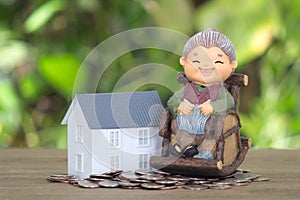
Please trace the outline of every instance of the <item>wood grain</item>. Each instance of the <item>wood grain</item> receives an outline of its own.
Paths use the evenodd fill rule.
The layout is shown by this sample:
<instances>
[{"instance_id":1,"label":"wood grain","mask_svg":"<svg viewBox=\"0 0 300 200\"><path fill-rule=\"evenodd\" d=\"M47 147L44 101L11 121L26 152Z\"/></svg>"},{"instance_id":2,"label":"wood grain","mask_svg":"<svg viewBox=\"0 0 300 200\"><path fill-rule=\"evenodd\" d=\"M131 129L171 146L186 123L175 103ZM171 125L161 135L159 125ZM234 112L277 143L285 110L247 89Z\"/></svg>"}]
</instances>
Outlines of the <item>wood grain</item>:
<instances>
[{"instance_id":1,"label":"wood grain","mask_svg":"<svg viewBox=\"0 0 300 200\"><path fill-rule=\"evenodd\" d=\"M52 173L65 173L67 170L67 150L45 149L0 149L0 200L33 200L40 199L47 200L51 199L56 200L60 199L69 200L93 200L98 199L113 200L111 199L133 200L144 199L142 200L165 199L163 200L190 199L225 199L236 200L240 199L247 200L257 200L261 199L266 200L270 199L275 200L289 199L290 200L299 199L300 191L300 150L250 150L245 161L240 168L248 169L255 173L267 176L271 178L270 182L258 183L252 183L247 186L236 187L229 190L219 190L193 191L182 189L163 191L134 190L114 189L81 189L67 184L55 183L50 183L45 180L48 175Z\"/></svg>"}]
</instances>

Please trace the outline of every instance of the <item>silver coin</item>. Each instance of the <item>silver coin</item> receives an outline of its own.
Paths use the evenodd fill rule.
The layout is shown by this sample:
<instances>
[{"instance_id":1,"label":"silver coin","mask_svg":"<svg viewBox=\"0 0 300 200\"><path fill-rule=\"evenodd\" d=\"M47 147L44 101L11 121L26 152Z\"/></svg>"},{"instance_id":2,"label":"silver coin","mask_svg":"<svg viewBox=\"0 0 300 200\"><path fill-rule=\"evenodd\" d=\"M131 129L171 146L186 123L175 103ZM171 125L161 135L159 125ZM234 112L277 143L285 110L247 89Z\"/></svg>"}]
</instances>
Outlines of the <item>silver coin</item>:
<instances>
[{"instance_id":1,"label":"silver coin","mask_svg":"<svg viewBox=\"0 0 300 200\"><path fill-rule=\"evenodd\" d=\"M49 176L45 179L51 182L60 182L61 180L62 179L57 179Z\"/></svg>"},{"instance_id":2,"label":"silver coin","mask_svg":"<svg viewBox=\"0 0 300 200\"><path fill-rule=\"evenodd\" d=\"M154 172L153 171L145 170L137 170L136 169L135 174L139 175L143 175L154 174Z\"/></svg>"},{"instance_id":3,"label":"silver coin","mask_svg":"<svg viewBox=\"0 0 300 200\"><path fill-rule=\"evenodd\" d=\"M119 175L120 180L121 179L130 180L135 180L140 178L140 176L139 176L134 173L130 171L128 172L124 172Z\"/></svg>"},{"instance_id":4,"label":"silver coin","mask_svg":"<svg viewBox=\"0 0 300 200\"><path fill-rule=\"evenodd\" d=\"M194 185L201 185L201 182L203 181L190 181L186 183L189 183L187 184Z\"/></svg>"},{"instance_id":5,"label":"silver coin","mask_svg":"<svg viewBox=\"0 0 300 200\"><path fill-rule=\"evenodd\" d=\"M130 182L137 183L148 183L153 181L142 179L133 179L131 180L130 181Z\"/></svg>"},{"instance_id":6,"label":"silver coin","mask_svg":"<svg viewBox=\"0 0 300 200\"><path fill-rule=\"evenodd\" d=\"M116 176L122 173L124 171L122 170L113 170L115 171L111 171L103 173L103 175L114 176Z\"/></svg>"},{"instance_id":7,"label":"silver coin","mask_svg":"<svg viewBox=\"0 0 300 200\"><path fill-rule=\"evenodd\" d=\"M250 173L239 173L234 176L236 179L243 179L252 180L257 178L261 175Z\"/></svg>"},{"instance_id":8,"label":"silver coin","mask_svg":"<svg viewBox=\"0 0 300 200\"><path fill-rule=\"evenodd\" d=\"M92 174L88 177L92 178L105 179L112 179L112 176L105 174Z\"/></svg>"},{"instance_id":9,"label":"silver coin","mask_svg":"<svg viewBox=\"0 0 300 200\"><path fill-rule=\"evenodd\" d=\"M218 186L230 185L234 185L236 183L232 182L220 181L222 182L214 182L212 183Z\"/></svg>"},{"instance_id":10,"label":"silver coin","mask_svg":"<svg viewBox=\"0 0 300 200\"><path fill-rule=\"evenodd\" d=\"M85 180L84 181L80 181L78 182L78 186L85 188L97 188L100 186L96 183Z\"/></svg>"},{"instance_id":11,"label":"silver coin","mask_svg":"<svg viewBox=\"0 0 300 200\"><path fill-rule=\"evenodd\" d=\"M250 181L247 179L236 179L235 182L238 183L248 183Z\"/></svg>"},{"instance_id":12,"label":"silver coin","mask_svg":"<svg viewBox=\"0 0 300 200\"><path fill-rule=\"evenodd\" d=\"M134 186L136 187L120 187L123 189L127 189L131 190L136 189L140 189L142 187L138 186Z\"/></svg>"},{"instance_id":13,"label":"silver coin","mask_svg":"<svg viewBox=\"0 0 300 200\"><path fill-rule=\"evenodd\" d=\"M69 179L73 177L75 175L61 174L51 174L50 177L63 178L67 179L68 178Z\"/></svg>"},{"instance_id":14,"label":"silver coin","mask_svg":"<svg viewBox=\"0 0 300 200\"><path fill-rule=\"evenodd\" d=\"M189 180L192 181L205 181L207 179L205 178L200 178L194 177L190 177Z\"/></svg>"},{"instance_id":15,"label":"silver coin","mask_svg":"<svg viewBox=\"0 0 300 200\"><path fill-rule=\"evenodd\" d=\"M67 183L69 178L65 177L53 177L49 176L45 179L51 182L56 182Z\"/></svg>"},{"instance_id":16,"label":"silver coin","mask_svg":"<svg viewBox=\"0 0 300 200\"><path fill-rule=\"evenodd\" d=\"M151 181L163 180L164 178L164 176L157 174L153 174L149 175L150 174L146 175L140 176L141 179L143 179Z\"/></svg>"},{"instance_id":17,"label":"silver coin","mask_svg":"<svg viewBox=\"0 0 300 200\"><path fill-rule=\"evenodd\" d=\"M209 188L216 187L218 187L218 185L210 183L208 184L202 184L202 186L205 186Z\"/></svg>"},{"instance_id":18,"label":"silver coin","mask_svg":"<svg viewBox=\"0 0 300 200\"><path fill-rule=\"evenodd\" d=\"M155 181L155 183L165 185L174 185L179 181L173 180L169 180L165 179L163 180L159 180Z\"/></svg>"},{"instance_id":19,"label":"silver coin","mask_svg":"<svg viewBox=\"0 0 300 200\"><path fill-rule=\"evenodd\" d=\"M187 182L178 181L175 185L178 187L184 186Z\"/></svg>"},{"instance_id":20,"label":"silver coin","mask_svg":"<svg viewBox=\"0 0 300 200\"><path fill-rule=\"evenodd\" d=\"M178 187L175 185L171 185L169 186L165 186L159 189L162 190L170 190L175 189Z\"/></svg>"},{"instance_id":21,"label":"silver coin","mask_svg":"<svg viewBox=\"0 0 300 200\"><path fill-rule=\"evenodd\" d=\"M126 182L119 182L119 185L122 187L137 187L141 185L141 183Z\"/></svg>"},{"instance_id":22,"label":"silver coin","mask_svg":"<svg viewBox=\"0 0 300 200\"><path fill-rule=\"evenodd\" d=\"M219 182L223 183L227 184L226 183L229 185L230 183L231 185L235 184L237 179L233 178L225 178L227 179L222 179L216 183L221 183Z\"/></svg>"},{"instance_id":23,"label":"silver coin","mask_svg":"<svg viewBox=\"0 0 300 200\"><path fill-rule=\"evenodd\" d=\"M220 180L220 178L208 178L207 181L215 182Z\"/></svg>"},{"instance_id":24,"label":"silver coin","mask_svg":"<svg viewBox=\"0 0 300 200\"><path fill-rule=\"evenodd\" d=\"M154 183L150 182L151 183L145 183L141 184L141 187L147 189L160 189L164 187L164 185Z\"/></svg>"},{"instance_id":25,"label":"silver coin","mask_svg":"<svg viewBox=\"0 0 300 200\"><path fill-rule=\"evenodd\" d=\"M158 170L153 171L154 173L166 176L166 175L170 175L170 173Z\"/></svg>"},{"instance_id":26,"label":"silver coin","mask_svg":"<svg viewBox=\"0 0 300 200\"><path fill-rule=\"evenodd\" d=\"M97 182L107 180L109 179L97 178L87 178L86 180L92 181L93 182Z\"/></svg>"},{"instance_id":27,"label":"silver coin","mask_svg":"<svg viewBox=\"0 0 300 200\"><path fill-rule=\"evenodd\" d=\"M214 182L213 183L221 185L233 185L237 182L234 182L238 179L232 178L224 178L226 179L223 178L218 181Z\"/></svg>"},{"instance_id":28,"label":"silver coin","mask_svg":"<svg viewBox=\"0 0 300 200\"><path fill-rule=\"evenodd\" d=\"M189 190L204 190L209 188L207 186L199 185L184 185L183 188Z\"/></svg>"},{"instance_id":29,"label":"silver coin","mask_svg":"<svg viewBox=\"0 0 300 200\"><path fill-rule=\"evenodd\" d=\"M115 188L119 186L119 182L115 181L107 180L103 181L98 182L98 185L105 188Z\"/></svg>"},{"instance_id":30,"label":"silver coin","mask_svg":"<svg viewBox=\"0 0 300 200\"><path fill-rule=\"evenodd\" d=\"M228 185L216 185L218 186L210 187L210 189L213 189L222 190L234 188L232 186Z\"/></svg>"},{"instance_id":31,"label":"silver coin","mask_svg":"<svg viewBox=\"0 0 300 200\"><path fill-rule=\"evenodd\" d=\"M246 182L242 182L238 183L238 182L233 185L235 186L246 186L250 183Z\"/></svg>"},{"instance_id":32,"label":"silver coin","mask_svg":"<svg viewBox=\"0 0 300 200\"><path fill-rule=\"evenodd\" d=\"M120 177L116 177L110 180L121 182L129 182L129 180L123 179L118 178Z\"/></svg>"},{"instance_id":33,"label":"silver coin","mask_svg":"<svg viewBox=\"0 0 300 200\"><path fill-rule=\"evenodd\" d=\"M178 176L168 176L167 179L172 180L186 182L190 181L189 180L189 178L188 177Z\"/></svg>"},{"instance_id":34,"label":"silver coin","mask_svg":"<svg viewBox=\"0 0 300 200\"><path fill-rule=\"evenodd\" d=\"M46 180L53 182L63 182L67 183L67 180L72 178L73 176L74 175L60 174L52 174L46 178L48 179Z\"/></svg>"},{"instance_id":35,"label":"silver coin","mask_svg":"<svg viewBox=\"0 0 300 200\"><path fill-rule=\"evenodd\" d=\"M253 180L258 178L262 175L257 174L249 173L245 173L248 175L247 179L253 181Z\"/></svg>"},{"instance_id":36,"label":"silver coin","mask_svg":"<svg viewBox=\"0 0 300 200\"><path fill-rule=\"evenodd\" d=\"M268 177L264 176L260 176L258 177L254 179L253 178L253 182L261 182L268 181L271 179Z\"/></svg>"},{"instance_id":37,"label":"silver coin","mask_svg":"<svg viewBox=\"0 0 300 200\"><path fill-rule=\"evenodd\" d=\"M200 185L201 184L208 184L212 182L207 180L201 180L203 181L198 181Z\"/></svg>"}]
</instances>

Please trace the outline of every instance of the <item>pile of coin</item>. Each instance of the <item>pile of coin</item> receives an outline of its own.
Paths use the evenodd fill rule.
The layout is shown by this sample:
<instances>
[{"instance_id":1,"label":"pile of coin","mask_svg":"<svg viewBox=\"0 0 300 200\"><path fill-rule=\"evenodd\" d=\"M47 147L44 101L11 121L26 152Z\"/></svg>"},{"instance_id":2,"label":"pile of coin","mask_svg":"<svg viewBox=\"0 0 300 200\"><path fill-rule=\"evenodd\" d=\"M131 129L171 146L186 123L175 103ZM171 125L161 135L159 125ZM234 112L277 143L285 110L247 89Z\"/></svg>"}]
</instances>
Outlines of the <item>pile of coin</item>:
<instances>
[{"instance_id":1,"label":"pile of coin","mask_svg":"<svg viewBox=\"0 0 300 200\"><path fill-rule=\"evenodd\" d=\"M78 187L87 188L111 188L134 189L163 190L169 190L173 189L182 188L189 190L197 190L216 189L220 190L232 188L236 186L245 186L253 182L260 182L267 181L270 179L267 177L252 173L248 170L239 170L235 173L229 176L220 178L191 177L181 176L183 175L169 174L169 173L157 170L153 171L141 170L136 170L135 172L129 171L115 170L117 171L112 171L101 174L91 174L89 178L83 179L79 179L75 178L71 175L61 174L53 174L47 177L47 181L54 182L68 183Z\"/></svg>"}]
</instances>

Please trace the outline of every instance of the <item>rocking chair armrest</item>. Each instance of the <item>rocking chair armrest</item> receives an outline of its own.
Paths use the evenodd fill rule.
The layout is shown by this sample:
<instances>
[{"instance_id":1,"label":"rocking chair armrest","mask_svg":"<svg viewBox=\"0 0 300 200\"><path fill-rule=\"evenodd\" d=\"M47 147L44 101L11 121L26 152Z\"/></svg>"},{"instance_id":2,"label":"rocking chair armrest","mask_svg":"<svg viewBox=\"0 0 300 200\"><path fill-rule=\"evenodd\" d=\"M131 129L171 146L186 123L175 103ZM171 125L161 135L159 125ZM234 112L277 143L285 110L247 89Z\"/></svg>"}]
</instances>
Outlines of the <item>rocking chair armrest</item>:
<instances>
[{"instance_id":1,"label":"rocking chair armrest","mask_svg":"<svg viewBox=\"0 0 300 200\"><path fill-rule=\"evenodd\" d=\"M249 79L247 75L244 75L244 86L248 86Z\"/></svg>"},{"instance_id":2,"label":"rocking chair armrest","mask_svg":"<svg viewBox=\"0 0 300 200\"><path fill-rule=\"evenodd\" d=\"M166 110L165 108L161 115L159 129L159 134L161 137L168 138L170 137L170 129L172 117L170 110L166 108Z\"/></svg>"}]
</instances>

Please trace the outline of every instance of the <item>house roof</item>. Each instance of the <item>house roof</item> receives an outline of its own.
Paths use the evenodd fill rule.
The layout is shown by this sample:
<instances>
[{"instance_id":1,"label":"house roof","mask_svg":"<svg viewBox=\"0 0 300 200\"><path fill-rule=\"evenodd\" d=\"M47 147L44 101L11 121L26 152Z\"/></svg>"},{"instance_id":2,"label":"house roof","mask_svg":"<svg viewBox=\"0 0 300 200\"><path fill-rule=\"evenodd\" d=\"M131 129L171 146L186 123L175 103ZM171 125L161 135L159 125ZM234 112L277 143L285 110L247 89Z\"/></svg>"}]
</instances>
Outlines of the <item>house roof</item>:
<instances>
[{"instance_id":1,"label":"house roof","mask_svg":"<svg viewBox=\"0 0 300 200\"><path fill-rule=\"evenodd\" d=\"M146 127L158 126L163 107L158 94L156 91L146 91L142 92L133 92L111 93L82 94L77 94L73 100L72 105L74 102L78 103L90 128L93 129L104 129L123 128ZM71 110L73 106L71 105L62 123L66 124L68 118Z\"/></svg>"}]
</instances>

